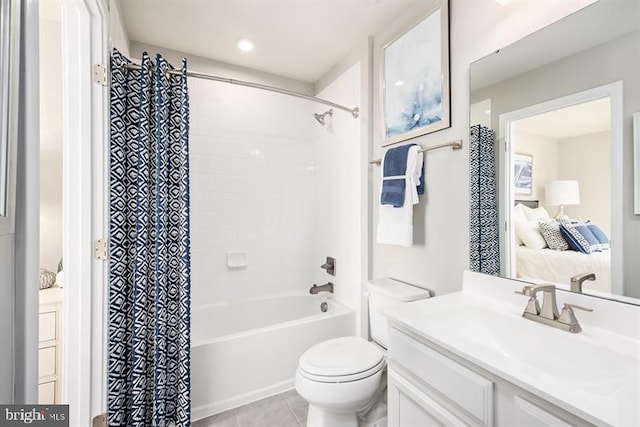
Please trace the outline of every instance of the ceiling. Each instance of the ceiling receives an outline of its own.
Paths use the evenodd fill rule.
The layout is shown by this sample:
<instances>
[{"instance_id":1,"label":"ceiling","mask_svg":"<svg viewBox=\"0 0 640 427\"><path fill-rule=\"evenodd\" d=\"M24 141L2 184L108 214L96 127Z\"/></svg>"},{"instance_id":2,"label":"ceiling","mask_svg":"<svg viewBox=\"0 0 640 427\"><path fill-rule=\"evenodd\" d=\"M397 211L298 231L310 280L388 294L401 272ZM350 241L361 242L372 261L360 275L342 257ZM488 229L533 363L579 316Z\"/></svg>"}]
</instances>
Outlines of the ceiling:
<instances>
[{"instance_id":1,"label":"ceiling","mask_svg":"<svg viewBox=\"0 0 640 427\"><path fill-rule=\"evenodd\" d=\"M615 1L599 1L508 46L471 64L470 91L476 91L538 67L552 63L568 56L615 39L629 33L640 30L640 0L617 0Z\"/></svg>"},{"instance_id":2,"label":"ceiling","mask_svg":"<svg viewBox=\"0 0 640 427\"><path fill-rule=\"evenodd\" d=\"M553 139L560 139L610 130L610 100L608 97L552 111L516 121L515 124L517 131L541 136Z\"/></svg>"},{"instance_id":3,"label":"ceiling","mask_svg":"<svg viewBox=\"0 0 640 427\"><path fill-rule=\"evenodd\" d=\"M154 45L250 68L306 82L314 83L357 46L366 41L367 37L377 33L417 2L413 0L120 0L119 3L130 40ZM249 38L255 42L256 47L253 52L243 53L234 46L238 38Z\"/></svg>"}]
</instances>

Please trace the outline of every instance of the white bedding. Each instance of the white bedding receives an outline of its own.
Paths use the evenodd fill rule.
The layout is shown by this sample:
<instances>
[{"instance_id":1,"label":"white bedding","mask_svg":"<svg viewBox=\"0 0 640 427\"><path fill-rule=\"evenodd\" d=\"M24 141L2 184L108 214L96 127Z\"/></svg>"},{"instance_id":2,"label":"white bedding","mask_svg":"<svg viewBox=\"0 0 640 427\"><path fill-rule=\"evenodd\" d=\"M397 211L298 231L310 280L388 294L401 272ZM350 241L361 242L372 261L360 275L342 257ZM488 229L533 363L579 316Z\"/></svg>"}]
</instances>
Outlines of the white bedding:
<instances>
[{"instance_id":1,"label":"white bedding","mask_svg":"<svg viewBox=\"0 0 640 427\"><path fill-rule=\"evenodd\" d=\"M610 250L585 254L571 250L559 251L548 249L532 249L525 246L517 246L516 251L516 274L518 278L530 277L561 284L569 285L571 277L579 274L592 272L596 274L596 281L583 281L583 289L591 289L610 293Z\"/></svg>"}]
</instances>

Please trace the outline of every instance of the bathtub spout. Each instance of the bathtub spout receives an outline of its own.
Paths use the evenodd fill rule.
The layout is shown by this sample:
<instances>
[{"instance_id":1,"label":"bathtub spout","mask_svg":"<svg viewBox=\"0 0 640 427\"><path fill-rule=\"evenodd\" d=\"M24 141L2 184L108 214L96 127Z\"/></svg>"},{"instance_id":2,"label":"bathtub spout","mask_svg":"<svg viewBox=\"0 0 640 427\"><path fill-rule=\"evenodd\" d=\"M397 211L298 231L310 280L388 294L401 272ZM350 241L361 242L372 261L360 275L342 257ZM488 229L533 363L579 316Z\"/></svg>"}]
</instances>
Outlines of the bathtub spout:
<instances>
[{"instance_id":1,"label":"bathtub spout","mask_svg":"<svg viewBox=\"0 0 640 427\"><path fill-rule=\"evenodd\" d=\"M315 284L310 288L310 294L317 294L320 292L328 292L333 293L334 291L334 287L333 283L329 282L325 284L320 286L319 286Z\"/></svg>"}]
</instances>

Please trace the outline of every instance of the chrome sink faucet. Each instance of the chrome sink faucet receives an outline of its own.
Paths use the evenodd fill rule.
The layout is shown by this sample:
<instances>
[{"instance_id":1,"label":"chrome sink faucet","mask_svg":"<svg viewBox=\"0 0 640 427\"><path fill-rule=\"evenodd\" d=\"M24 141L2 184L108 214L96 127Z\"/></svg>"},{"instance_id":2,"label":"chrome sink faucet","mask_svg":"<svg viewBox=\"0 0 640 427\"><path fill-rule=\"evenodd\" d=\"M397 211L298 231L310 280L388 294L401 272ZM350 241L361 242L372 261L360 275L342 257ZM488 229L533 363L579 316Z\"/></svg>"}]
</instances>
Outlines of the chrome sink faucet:
<instances>
[{"instance_id":1,"label":"chrome sink faucet","mask_svg":"<svg viewBox=\"0 0 640 427\"><path fill-rule=\"evenodd\" d=\"M562 312L558 313L556 298L556 285L548 284L541 285L527 285L519 292L515 292L530 297L522 317L559 329L573 333L580 333L582 329L574 313L573 309L578 309L590 312L594 310L564 302ZM543 292L543 303L541 308L536 296L538 292Z\"/></svg>"},{"instance_id":2,"label":"chrome sink faucet","mask_svg":"<svg viewBox=\"0 0 640 427\"><path fill-rule=\"evenodd\" d=\"M570 278L571 289L570 287L571 292L582 293L582 286L584 281L588 280L593 281L597 279L595 273L582 273Z\"/></svg>"}]
</instances>

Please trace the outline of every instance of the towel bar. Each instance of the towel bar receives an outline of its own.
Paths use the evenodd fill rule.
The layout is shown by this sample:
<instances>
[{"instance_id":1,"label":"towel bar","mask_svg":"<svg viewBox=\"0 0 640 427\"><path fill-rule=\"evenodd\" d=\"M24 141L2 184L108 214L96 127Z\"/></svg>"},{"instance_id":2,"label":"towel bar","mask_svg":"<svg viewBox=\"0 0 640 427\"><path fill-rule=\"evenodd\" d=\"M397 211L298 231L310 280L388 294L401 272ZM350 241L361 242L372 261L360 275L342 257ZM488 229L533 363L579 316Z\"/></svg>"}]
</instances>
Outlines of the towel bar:
<instances>
[{"instance_id":1,"label":"towel bar","mask_svg":"<svg viewBox=\"0 0 640 427\"><path fill-rule=\"evenodd\" d=\"M424 152L438 149L447 147L451 147L453 151L454 150L458 150L462 148L462 140L457 140L451 142L432 146L430 147L420 149L419 152ZM375 164L380 165L381 163L381 159L376 159L369 162L371 164Z\"/></svg>"}]
</instances>

